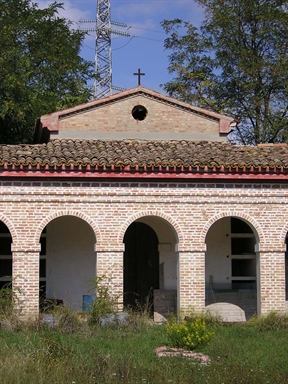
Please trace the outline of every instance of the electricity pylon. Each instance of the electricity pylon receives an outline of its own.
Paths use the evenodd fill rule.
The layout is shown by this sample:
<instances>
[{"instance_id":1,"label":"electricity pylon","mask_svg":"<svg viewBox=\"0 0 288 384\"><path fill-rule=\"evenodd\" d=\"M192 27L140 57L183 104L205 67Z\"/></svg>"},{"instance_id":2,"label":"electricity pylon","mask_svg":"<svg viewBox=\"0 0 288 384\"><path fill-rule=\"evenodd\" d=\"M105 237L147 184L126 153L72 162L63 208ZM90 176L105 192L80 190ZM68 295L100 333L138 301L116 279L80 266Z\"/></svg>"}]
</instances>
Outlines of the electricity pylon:
<instances>
[{"instance_id":1,"label":"electricity pylon","mask_svg":"<svg viewBox=\"0 0 288 384\"><path fill-rule=\"evenodd\" d=\"M97 5L96 20L79 20L85 23L96 22L95 28L83 29L88 32L92 31L96 31L95 48L95 63L94 61L95 68L94 91L94 98L97 99L106 96L111 95L113 87L112 82L112 63L111 40L111 33L123 36L130 36L129 33L111 29L111 24L122 27L127 27L127 25L123 23L112 22L110 19L110 0L96 0Z\"/></svg>"}]
</instances>

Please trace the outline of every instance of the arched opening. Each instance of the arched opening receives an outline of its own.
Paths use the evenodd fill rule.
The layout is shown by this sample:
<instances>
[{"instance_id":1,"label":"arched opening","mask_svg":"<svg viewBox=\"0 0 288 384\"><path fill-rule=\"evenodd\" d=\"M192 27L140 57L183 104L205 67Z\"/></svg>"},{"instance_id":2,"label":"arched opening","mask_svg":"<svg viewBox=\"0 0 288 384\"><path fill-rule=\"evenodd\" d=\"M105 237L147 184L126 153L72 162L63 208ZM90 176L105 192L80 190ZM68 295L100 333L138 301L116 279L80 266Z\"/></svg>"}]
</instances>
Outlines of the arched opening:
<instances>
[{"instance_id":1,"label":"arched opening","mask_svg":"<svg viewBox=\"0 0 288 384\"><path fill-rule=\"evenodd\" d=\"M10 232L7 226L0 220L0 290L4 287L11 287L12 277L12 250L11 252L12 237Z\"/></svg>"},{"instance_id":2,"label":"arched opening","mask_svg":"<svg viewBox=\"0 0 288 384\"><path fill-rule=\"evenodd\" d=\"M144 308L146 307L152 311L154 298L153 293L155 289L159 289L159 263L158 240L156 233L151 227L143 223L135 222L130 225L125 234L124 239L125 246L124 259L124 303L125 307L136 308Z\"/></svg>"},{"instance_id":3,"label":"arched opening","mask_svg":"<svg viewBox=\"0 0 288 384\"><path fill-rule=\"evenodd\" d=\"M256 237L251 226L245 221L239 218L233 217L227 217L219 220L211 226L206 236L207 249L205 261L205 276L206 290L205 301L206 305L223 302L236 305L245 311L246 320L257 313L257 290L259 270L258 256L255 251Z\"/></svg>"},{"instance_id":4,"label":"arched opening","mask_svg":"<svg viewBox=\"0 0 288 384\"><path fill-rule=\"evenodd\" d=\"M153 216L145 216L132 223L128 228L124 236L125 249L124 256L124 306L134 309L141 308L149 309L151 315L153 314L156 321L169 316L169 314L176 312L177 304L177 288L178 254L175 250L177 242L175 232L171 225L163 219Z\"/></svg>"},{"instance_id":5,"label":"arched opening","mask_svg":"<svg viewBox=\"0 0 288 384\"><path fill-rule=\"evenodd\" d=\"M91 291L93 285L92 282L96 277L96 258L94 249L96 240L95 235L90 225L80 218L72 216L62 216L49 222L42 232L40 240L41 245L40 260L40 280L39 284L40 304L46 302L65 303L78 311L82 310L84 296L91 295L96 292Z\"/></svg>"}]
</instances>

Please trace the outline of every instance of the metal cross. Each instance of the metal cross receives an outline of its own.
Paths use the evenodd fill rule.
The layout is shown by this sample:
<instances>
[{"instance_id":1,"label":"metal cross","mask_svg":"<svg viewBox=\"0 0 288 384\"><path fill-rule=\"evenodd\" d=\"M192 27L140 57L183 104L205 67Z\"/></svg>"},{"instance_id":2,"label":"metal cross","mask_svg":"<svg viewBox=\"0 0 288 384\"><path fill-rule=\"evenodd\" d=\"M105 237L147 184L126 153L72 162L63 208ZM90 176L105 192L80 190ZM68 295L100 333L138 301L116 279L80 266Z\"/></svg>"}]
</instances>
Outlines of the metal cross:
<instances>
[{"instance_id":1,"label":"metal cross","mask_svg":"<svg viewBox=\"0 0 288 384\"><path fill-rule=\"evenodd\" d=\"M138 72L133 74L138 76L138 86L141 85L141 76L144 75L145 75L145 73L141 73L140 67L139 69L138 67Z\"/></svg>"}]
</instances>

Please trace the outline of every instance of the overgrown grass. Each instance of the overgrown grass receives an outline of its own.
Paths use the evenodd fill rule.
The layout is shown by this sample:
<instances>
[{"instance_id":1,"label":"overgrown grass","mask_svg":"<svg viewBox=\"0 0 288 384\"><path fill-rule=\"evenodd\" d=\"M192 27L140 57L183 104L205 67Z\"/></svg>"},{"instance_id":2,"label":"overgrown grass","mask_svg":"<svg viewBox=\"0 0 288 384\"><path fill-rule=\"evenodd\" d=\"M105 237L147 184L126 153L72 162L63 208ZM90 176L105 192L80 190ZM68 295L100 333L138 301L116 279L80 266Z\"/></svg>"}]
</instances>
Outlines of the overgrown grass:
<instances>
[{"instance_id":1,"label":"overgrown grass","mask_svg":"<svg viewBox=\"0 0 288 384\"><path fill-rule=\"evenodd\" d=\"M206 313L201 315L191 312L190 316L185 318L179 326L172 317L170 321L175 337L185 324L185 330L180 345L207 354L210 358L209 365L201 365L199 361L182 357L156 357L155 348L173 344L166 325L154 325L149 318L149 311L129 313L129 325L116 322L108 327L99 327L99 319L117 309L117 298L110 294L109 287L102 278L94 282L97 292L97 301L92 303L90 313L80 317L67 306L51 307L56 322L52 328L40 321L20 322L19 312L15 311L17 300L8 286L0 291L0 384L112 384L134 384L143 383L160 384L164 383L191 384L203 383L222 384L240 383L247 384L261 384L265 383L278 384L288 382L288 317L274 313L259 319L253 319L244 324L222 325L219 320ZM187 344L182 341L193 335L197 337ZM210 344L203 343L206 335L211 335Z\"/></svg>"},{"instance_id":2,"label":"overgrown grass","mask_svg":"<svg viewBox=\"0 0 288 384\"><path fill-rule=\"evenodd\" d=\"M82 321L75 321L71 312L64 312L63 318L55 328L41 327L17 328L17 331L4 329L0 330L0 384L67 384L117 384L121 383L130 384L146 383L155 384L169 383L186 384L197 383L222 384L241 383L245 384L284 383L288 381L288 348L287 317L271 313L267 318L255 319L245 324L222 325L218 323L207 324L207 328L213 330L214 335L209 344L198 350L210 356L211 362L206 366L190 359L178 357L157 357L154 352L157 347L167 345L168 341L164 325L153 325L145 320L131 316L131 324L127 327L106 327L92 326Z\"/></svg>"}]
</instances>

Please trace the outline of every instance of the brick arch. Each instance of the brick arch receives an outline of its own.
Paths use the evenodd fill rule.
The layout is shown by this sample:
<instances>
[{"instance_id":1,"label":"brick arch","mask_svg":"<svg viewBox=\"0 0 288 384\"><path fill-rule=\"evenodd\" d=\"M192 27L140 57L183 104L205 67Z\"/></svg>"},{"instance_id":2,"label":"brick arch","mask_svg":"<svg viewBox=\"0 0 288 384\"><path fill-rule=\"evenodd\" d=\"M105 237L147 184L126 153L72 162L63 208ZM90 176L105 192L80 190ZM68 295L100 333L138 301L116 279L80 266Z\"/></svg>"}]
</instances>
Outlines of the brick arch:
<instances>
[{"instance_id":1,"label":"brick arch","mask_svg":"<svg viewBox=\"0 0 288 384\"><path fill-rule=\"evenodd\" d=\"M169 216L161 212L155 211L157 212L149 211L139 211L127 219L122 226L118 236L118 242L119 242L123 243L124 236L126 231L130 224L131 224L138 219L142 217L152 216L164 219L167 223L171 225L175 233L176 241L178 243L182 241L184 237L183 236L182 231L178 223L173 219Z\"/></svg>"},{"instance_id":2,"label":"brick arch","mask_svg":"<svg viewBox=\"0 0 288 384\"><path fill-rule=\"evenodd\" d=\"M4 215L0 215L0 221L2 221L8 228L10 232L12 239L12 244L17 238L17 233L15 229L13 223L12 225L12 221L5 216Z\"/></svg>"},{"instance_id":3,"label":"brick arch","mask_svg":"<svg viewBox=\"0 0 288 384\"><path fill-rule=\"evenodd\" d=\"M99 228L91 218L85 214L81 212L75 211L60 211L52 214L44 218L41 223L38 227L35 234L35 242L39 242L40 237L42 232L46 225L47 225L53 220L60 217L67 216L71 216L79 218L85 221L92 229L96 238L96 242L101 241L101 234Z\"/></svg>"},{"instance_id":4,"label":"brick arch","mask_svg":"<svg viewBox=\"0 0 288 384\"><path fill-rule=\"evenodd\" d=\"M223 218L230 217L234 217L246 220L248 222L252 225L256 232L255 234L256 238L258 235L258 240L259 242L263 242L264 238L263 232L261 227L257 221L248 215L240 212L234 212L228 211L230 212L220 212L222 213L216 215L209 219L209 221L205 224L200 236L200 241L204 243L206 243L206 237L209 230L214 223Z\"/></svg>"},{"instance_id":5,"label":"brick arch","mask_svg":"<svg viewBox=\"0 0 288 384\"><path fill-rule=\"evenodd\" d=\"M286 236L288 232L288 222L282 229L280 232L279 241L281 243L286 244Z\"/></svg>"}]
</instances>

